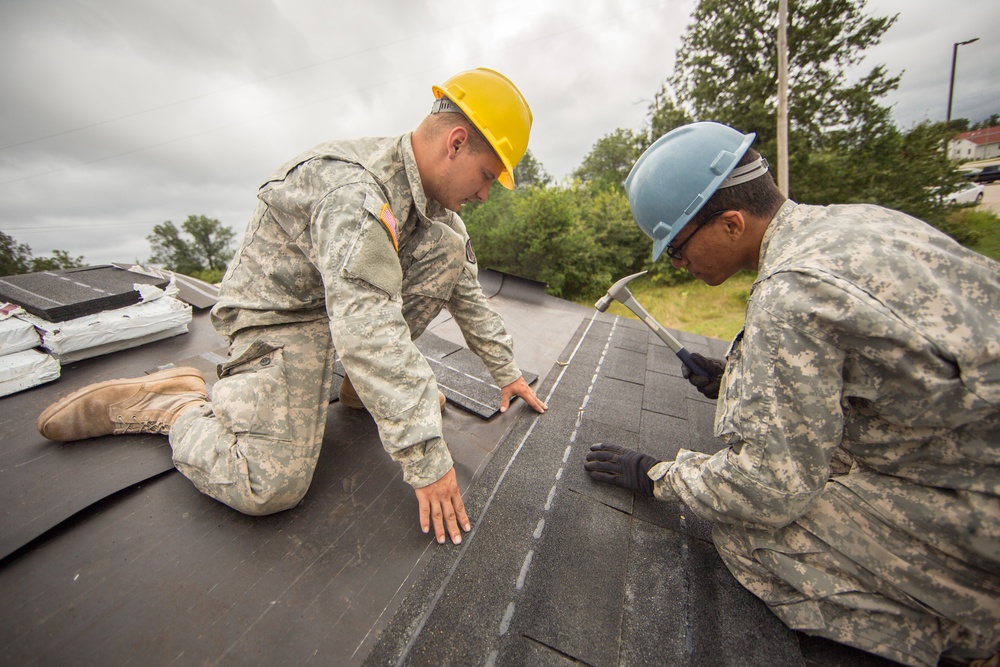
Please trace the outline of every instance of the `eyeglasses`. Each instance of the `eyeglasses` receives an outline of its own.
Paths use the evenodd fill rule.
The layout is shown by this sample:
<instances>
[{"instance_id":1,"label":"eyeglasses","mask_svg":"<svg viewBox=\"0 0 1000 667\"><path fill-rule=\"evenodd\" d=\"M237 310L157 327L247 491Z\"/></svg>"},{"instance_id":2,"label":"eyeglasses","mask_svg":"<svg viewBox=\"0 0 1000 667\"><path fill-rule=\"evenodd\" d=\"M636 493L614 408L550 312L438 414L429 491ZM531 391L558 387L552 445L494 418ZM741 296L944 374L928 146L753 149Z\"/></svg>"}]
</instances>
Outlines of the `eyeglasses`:
<instances>
[{"instance_id":1,"label":"eyeglasses","mask_svg":"<svg viewBox=\"0 0 1000 667\"><path fill-rule=\"evenodd\" d=\"M706 226L716 217L726 212L725 209L711 214L699 224L687 238L676 247L670 244L665 247L665 251L669 258L673 260L682 260L682 249L695 235L700 229Z\"/></svg>"}]
</instances>

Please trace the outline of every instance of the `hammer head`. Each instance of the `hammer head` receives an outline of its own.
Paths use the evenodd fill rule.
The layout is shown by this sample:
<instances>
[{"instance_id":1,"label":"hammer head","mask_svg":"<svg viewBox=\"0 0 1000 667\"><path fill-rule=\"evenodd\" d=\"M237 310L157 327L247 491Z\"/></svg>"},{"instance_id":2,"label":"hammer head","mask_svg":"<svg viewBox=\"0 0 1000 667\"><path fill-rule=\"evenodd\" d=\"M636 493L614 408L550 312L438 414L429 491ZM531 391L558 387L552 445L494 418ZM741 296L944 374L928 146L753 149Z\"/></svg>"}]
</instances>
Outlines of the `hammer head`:
<instances>
[{"instance_id":1,"label":"hammer head","mask_svg":"<svg viewBox=\"0 0 1000 667\"><path fill-rule=\"evenodd\" d=\"M634 279L645 274L646 270L623 278L614 283L604 296L599 299L595 304L595 308L601 312L605 312L608 308L613 300L615 300L623 303L632 296L631 292L627 289L627 284Z\"/></svg>"}]
</instances>

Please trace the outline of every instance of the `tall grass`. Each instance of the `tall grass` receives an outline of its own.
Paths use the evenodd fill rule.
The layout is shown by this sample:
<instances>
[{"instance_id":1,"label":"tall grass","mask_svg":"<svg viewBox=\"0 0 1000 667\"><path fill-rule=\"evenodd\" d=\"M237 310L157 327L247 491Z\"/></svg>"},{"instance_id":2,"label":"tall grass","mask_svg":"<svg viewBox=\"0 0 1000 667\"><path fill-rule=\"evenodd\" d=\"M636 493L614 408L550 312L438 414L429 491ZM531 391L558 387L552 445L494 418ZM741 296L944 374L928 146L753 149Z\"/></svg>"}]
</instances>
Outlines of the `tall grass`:
<instances>
[{"instance_id":1,"label":"tall grass","mask_svg":"<svg viewBox=\"0 0 1000 667\"><path fill-rule=\"evenodd\" d=\"M654 318L665 327L725 340L731 340L743 325L745 308L750 288L756 275L750 272L741 272L718 287L710 287L700 282L693 282L675 286L662 286L650 284L643 276L628 284L633 295ZM607 312L633 319L639 319L622 305L615 301Z\"/></svg>"},{"instance_id":2,"label":"tall grass","mask_svg":"<svg viewBox=\"0 0 1000 667\"><path fill-rule=\"evenodd\" d=\"M1000 219L990 211L979 209L967 209L954 216L951 220L956 225L960 226L968 236L967 246L971 249L995 260L1000 261Z\"/></svg>"}]
</instances>

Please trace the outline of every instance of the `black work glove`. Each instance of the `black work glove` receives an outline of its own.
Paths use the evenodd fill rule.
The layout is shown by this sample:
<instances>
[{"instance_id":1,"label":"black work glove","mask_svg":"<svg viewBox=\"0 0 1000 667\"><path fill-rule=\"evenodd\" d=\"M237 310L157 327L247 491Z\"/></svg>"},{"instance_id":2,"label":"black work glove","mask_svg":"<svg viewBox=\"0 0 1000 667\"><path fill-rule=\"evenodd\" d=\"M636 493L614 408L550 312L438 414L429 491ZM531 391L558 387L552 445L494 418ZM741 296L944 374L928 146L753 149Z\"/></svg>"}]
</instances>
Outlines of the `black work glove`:
<instances>
[{"instance_id":1,"label":"black work glove","mask_svg":"<svg viewBox=\"0 0 1000 667\"><path fill-rule=\"evenodd\" d=\"M654 482L647 475L648 470L660 462L655 458L624 447L598 443L591 446L590 451L587 455L585 467L592 479L596 481L617 486L635 491L653 497Z\"/></svg>"},{"instance_id":2,"label":"black work glove","mask_svg":"<svg viewBox=\"0 0 1000 667\"><path fill-rule=\"evenodd\" d=\"M697 353L691 353L692 360L708 373L708 377L695 374L686 365L682 364L682 374L702 395L714 400L718 398L721 379L725 369L725 362L719 359L707 358Z\"/></svg>"}]
</instances>

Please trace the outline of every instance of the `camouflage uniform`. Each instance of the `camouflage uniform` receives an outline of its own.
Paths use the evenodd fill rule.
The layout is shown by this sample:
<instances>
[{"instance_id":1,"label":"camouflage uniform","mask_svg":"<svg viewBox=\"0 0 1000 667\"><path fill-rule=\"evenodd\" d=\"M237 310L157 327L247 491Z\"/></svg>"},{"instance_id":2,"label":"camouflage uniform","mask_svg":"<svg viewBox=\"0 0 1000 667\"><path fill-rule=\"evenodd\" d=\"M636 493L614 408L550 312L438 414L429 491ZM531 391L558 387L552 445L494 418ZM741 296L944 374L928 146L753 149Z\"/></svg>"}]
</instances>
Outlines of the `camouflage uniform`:
<instances>
[{"instance_id":1,"label":"camouflage uniform","mask_svg":"<svg viewBox=\"0 0 1000 667\"><path fill-rule=\"evenodd\" d=\"M729 446L712 456L682 449L674 462L660 463L650 471L659 499L680 499L702 518L715 522L713 538L730 571L792 628L831 638L911 665L935 665L943 651L959 658L980 657L1000 649L1000 265L966 249L918 220L872 205L816 207L786 202L767 228L760 252L759 276L751 291L744 328L731 347L717 407L715 434Z\"/></svg>"},{"instance_id":2,"label":"camouflage uniform","mask_svg":"<svg viewBox=\"0 0 1000 667\"><path fill-rule=\"evenodd\" d=\"M417 489L440 479L453 465L443 436L437 386L431 368L412 342L444 306L450 311L471 349L480 356L500 387L520 378L504 323L488 305L478 282L475 258L462 219L424 196L409 136L325 143L283 165L258 191L258 205L225 278L212 317L217 330L230 338L230 360L221 366L211 405L184 413L169 433L175 464L200 490L245 513L266 514L295 506L308 490L323 439L336 350L358 393L375 420L385 449L402 465L405 480Z\"/></svg>"}]
</instances>

